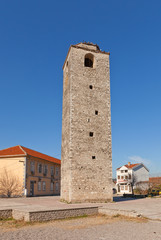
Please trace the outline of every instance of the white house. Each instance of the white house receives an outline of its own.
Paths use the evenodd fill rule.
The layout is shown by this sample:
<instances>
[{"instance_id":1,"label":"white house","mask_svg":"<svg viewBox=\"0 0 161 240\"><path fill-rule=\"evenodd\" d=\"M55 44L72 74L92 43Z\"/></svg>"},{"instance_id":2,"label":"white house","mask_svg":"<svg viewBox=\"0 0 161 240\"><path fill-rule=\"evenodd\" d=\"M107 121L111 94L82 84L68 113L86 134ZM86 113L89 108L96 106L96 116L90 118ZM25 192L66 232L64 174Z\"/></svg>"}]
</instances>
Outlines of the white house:
<instances>
[{"instance_id":1,"label":"white house","mask_svg":"<svg viewBox=\"0 0 161 240\"><path fill-rule=\"evenodd\" d=\"M132 164L129 162L128 164L121 167L117 169L117 193L120 194L132 194L132 187L141 186L141 188L146 188L148 184L149 180L149 171L145 166L144 164L140 163Z\"/></svg>"}]
</instances>

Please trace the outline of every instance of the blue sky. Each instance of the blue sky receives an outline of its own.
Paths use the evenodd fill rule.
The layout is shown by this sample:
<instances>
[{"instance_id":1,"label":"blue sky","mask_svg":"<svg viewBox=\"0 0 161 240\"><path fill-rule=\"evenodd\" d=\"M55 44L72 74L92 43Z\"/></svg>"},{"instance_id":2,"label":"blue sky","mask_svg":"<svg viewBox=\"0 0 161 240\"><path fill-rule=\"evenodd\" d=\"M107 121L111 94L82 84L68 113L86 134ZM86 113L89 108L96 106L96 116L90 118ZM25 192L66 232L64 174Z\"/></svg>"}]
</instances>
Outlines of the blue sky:
<instances>
[{"instance_id":1,"label":"blue sky","mask_svg":"<svg viewBox=\"0 0 161 240\"><path fill-rule=\"evenodd\" d=\"M18 1L2 0L0 4L0 114L0 149L18 145L22 145L58 158L61 156L61 130L62 108L62 89L63 77L62 68L69 46L84 40L98 44L102 50L110 51L111 79L112 136L113 170L129 161L134 162L143 162L150 170L151 175L161 176L161 77L160 71L161 67L161 1L137 0L116 0L112 1L106 0L67 1L39 0Z\"/></svg>"}]
</instances>

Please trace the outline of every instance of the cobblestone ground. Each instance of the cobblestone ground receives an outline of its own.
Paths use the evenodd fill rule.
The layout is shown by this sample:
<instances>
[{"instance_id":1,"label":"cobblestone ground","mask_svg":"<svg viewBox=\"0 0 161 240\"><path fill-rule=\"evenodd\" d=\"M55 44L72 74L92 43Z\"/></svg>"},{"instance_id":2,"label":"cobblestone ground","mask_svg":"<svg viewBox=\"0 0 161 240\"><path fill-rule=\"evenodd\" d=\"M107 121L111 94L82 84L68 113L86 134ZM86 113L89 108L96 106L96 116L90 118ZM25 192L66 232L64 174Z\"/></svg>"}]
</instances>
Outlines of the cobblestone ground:
<instances>
[{"instance_id":1,"label":"cobblestone ground","mask_svg":"<svg viewBox=\"0 0 161 240\"><path fill-rule=\"evenodd\" d=\"M51 222L29 226L22 227L18 229L11 227L13 228L0 227L0 240L18 240L22 239L27 240L33 239L44 240L70 240L109 240L126 240L124 239L133 240L161 240L161 222L157 221L151 221L139 220L139 221L122 218L111 218L100 216L94 216L96 217L78 218L80 219L64 220Z\"/></svg>"}]
</instances>

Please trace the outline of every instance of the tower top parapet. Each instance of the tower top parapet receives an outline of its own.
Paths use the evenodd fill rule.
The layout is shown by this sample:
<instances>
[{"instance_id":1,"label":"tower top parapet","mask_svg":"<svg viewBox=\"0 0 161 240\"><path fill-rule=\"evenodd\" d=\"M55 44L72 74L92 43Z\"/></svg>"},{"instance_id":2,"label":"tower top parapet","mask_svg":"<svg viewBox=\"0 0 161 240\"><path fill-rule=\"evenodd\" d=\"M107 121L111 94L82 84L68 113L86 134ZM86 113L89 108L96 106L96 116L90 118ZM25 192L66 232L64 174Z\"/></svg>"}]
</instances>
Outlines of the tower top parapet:
<instances>
[{"instance_id":1,"label":"tower top parapet","mask_svg":"<svg viewBox=\"0 0 161 240\"><path fill-rule=\"evenodd\" d=\"M76 46L81 47L91 50L93 50L98 51L96 50L100 51L100 49L98 45L96 44L94 44L90 42L81 42L75 45L72 46Z\"/></svg>"},{"instance_id":2,"label":"tower top parapet","mask_svg":"<svg viewBox=\"0 0 161 240\"><path fill-rule=\"evenodd\" d=\"M80 43L73 45L71 45L68 51L63 67L64 68L68 55L72 47L88 51L96 53L101 53L105 54L110 55L110 52L106 52L101 50L97 44L94 44L90 42L80 42Z\"/></svg>"}]
</instances>

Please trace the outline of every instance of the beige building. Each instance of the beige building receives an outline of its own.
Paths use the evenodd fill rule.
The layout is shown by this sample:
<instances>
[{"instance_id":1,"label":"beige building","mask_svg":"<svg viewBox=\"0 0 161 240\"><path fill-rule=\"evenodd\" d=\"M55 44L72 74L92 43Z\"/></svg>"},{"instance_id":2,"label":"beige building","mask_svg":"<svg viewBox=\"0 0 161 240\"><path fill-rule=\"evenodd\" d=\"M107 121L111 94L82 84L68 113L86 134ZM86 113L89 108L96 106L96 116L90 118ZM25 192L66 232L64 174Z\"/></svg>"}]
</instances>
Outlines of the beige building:
<instances>
[{"instance_id":1,"label":"beige building","mask_svg":"<svg viewBox=\"0 0 161 240\"><path fill-rule=\"evenodd\" d=\"M111 139L111 120L110 97L110 76L109 53L100 50L98 45L90 43L80 43L75 45L71 45L68 52L63 68L63 106L62 129L62 154L61 158L62 162L61 169L61 199L70 202L104 202L112 200L112 162Z\"/></svg>"},{"instance_id":2,"label":"beige building","mask_svg":"<svg viewBox=\"0 0 161 240\"><path fill-rule=\"evenodd\" d=\"M61 194L60 193L60 171L61 161L58 159L52 157L30 149L19 145L14 147L8 148L0 151L0 176L4 176L4 172L6 172L10 178L15 177L22 185L22 195L29 196L57 195Z\"/></svg>"}]
</instances>

